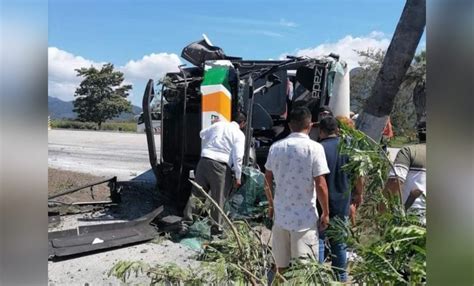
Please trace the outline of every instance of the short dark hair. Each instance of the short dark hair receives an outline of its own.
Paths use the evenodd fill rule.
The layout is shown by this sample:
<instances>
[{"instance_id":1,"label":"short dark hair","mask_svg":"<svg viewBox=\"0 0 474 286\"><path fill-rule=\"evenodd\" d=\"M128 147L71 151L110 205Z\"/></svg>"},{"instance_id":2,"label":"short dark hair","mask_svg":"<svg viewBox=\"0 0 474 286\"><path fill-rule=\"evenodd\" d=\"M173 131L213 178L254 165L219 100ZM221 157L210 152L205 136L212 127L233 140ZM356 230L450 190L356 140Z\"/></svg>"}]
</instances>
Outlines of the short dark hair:
<instances>
[{"instance_id":1,"label":"short dark hair","mask_svg":"<svg viewBox=\"0 0 474 286\"><path fill-rule=\"evenodd\" d=\"M311 123L312 115L310 111L307 107L302 106L300 107L294 107L290 113L289 120L289 124L292 130L293 131L298 132L303 130L309 128Z\"/></svg>"},{"instance_id":2,"label":"short dark hair","mask_svg":"<svg viewBox=\"0 0 474 286\"><path fill-rule=\"evenodd\" d=\"M241 112L237 113L237 114L235 118L235 122L237 122L238 124L242 124L241 123L246 121L247 119L246 115L242 112Z\"/></svg>"},{"instance_id":3,"label":"short dark hair","mask_svg":"<svg viewBox=\"0 0 474 286\"><path fill-rule=\"evenodd\" d=\"M328 107L330 106L325 105L323 106L321 106L318 110L318 114L325 112L325 113L329 113L330 116L333 116L332 110Z\"/></svg>"},{"instance_id":4,"label":"short dark hair","mask_svg":"<svg viewBox=\"0 0 474 286\"><path fill-rule=\"evenodd\" d=\"M325 105L320 107L319 106L318 113L324 112L328 112L332 114L332 110L328 107L330 106Z\"/></svg>"},{"instance_id":5,"label":"short dark hair","mask_svg":"<svg viewBox=\"0 0 474 286\"><path fill-rule=\"evenodd\" d=\"M333 117L331 115L320 120L319 125L320 130L323 131L329 135L331 135L337 132L338 127L338 123L336 119Z\"/></svg>"}]
</instances>

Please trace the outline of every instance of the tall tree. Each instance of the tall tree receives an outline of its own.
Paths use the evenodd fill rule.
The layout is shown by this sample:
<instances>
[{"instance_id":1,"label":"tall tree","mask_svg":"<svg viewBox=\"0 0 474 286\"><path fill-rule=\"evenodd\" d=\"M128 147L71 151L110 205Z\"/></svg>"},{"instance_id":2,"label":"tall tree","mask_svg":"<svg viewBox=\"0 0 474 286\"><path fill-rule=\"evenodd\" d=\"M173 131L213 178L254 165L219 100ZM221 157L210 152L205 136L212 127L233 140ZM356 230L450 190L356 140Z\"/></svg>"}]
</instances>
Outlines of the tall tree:
<instances>
[{"instance_id":1,"label":"tall tree","mask_svg":"<svg viewBox=\"0 0 474 286\"><path fill-rule=\"evenodd\" d=\"M390 117L395 135L409 136L413 136L415 132L416 121L420 121L425 114L425 99L422 93L424 90L424 84L426 76L426 51L422 51L416 55L411 65L395 98L394 103ZM379 71L382 65L385 54L383 50L368 49L364 51L356 51L361 57L358 67L351 70L351 82L350 86L351 102L351 110L360 113L367 99L370 95Z\"/></svg>"},{"instance_id":2,"label":"tall tree","mask_svg":"<svg viewBox=\"0 0 474 286\"><path fill-rule=\"evenodd\" d=\"M128 91L132 89L132 85L122 85L124 78L123 73L118 71L114 71L114 66L110 62L102 66L100 70L95 67L76 69L77 75L84 78L75 92L74 110L78 115L78 119L82 121L88 121L97 123L100 130L101 124L107 120L115 117L119 115L123 112L132 112L131 103L125 98L129 95Z\"/></svg>"},{"instance_id":3,"label":"tall tree","mask_svg":"<svg viewBox=\"0 0 474 286\"><path fill-rule=\"evenodd\" d=\"M383 64L377 76L371 95L367 100L362 113L357 121L357 127L362 131L375 140L380 142L381 135L394 104L394 100L404 79L406 73L413 59L417 47L423 33L426 22L426 0L407 0L401 16L383 62Z\"/></svg>"}]
</instances>

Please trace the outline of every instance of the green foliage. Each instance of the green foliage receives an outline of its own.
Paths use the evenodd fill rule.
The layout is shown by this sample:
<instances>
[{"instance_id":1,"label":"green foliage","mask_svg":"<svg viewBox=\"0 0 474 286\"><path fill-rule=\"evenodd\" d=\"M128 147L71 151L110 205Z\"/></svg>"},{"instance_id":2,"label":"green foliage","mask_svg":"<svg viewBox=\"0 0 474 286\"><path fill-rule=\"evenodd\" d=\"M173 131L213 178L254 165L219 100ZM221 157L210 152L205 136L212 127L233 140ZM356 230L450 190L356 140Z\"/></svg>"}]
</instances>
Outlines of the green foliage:
<instances>
[{"instance_id":1,"label":"green foliage","mask_svg":"<svg viewBox=\"0 0 474 286\"><path fill-rule=\"evenodd\" d=\"M83 122L72 120L51 120L51 128L56 129L54 128L67 129L78 129L93 130L97 130L97 127L95 123L89 122Z\"/></svg>"},{"instance_id":2,"label":"green foliage","mask_svg":"<svg viewBox=\"0 0 474 286\"><path fill-rule=\"evenodd\" d=\"M121 85L124 80L123 73L118 71L114 71L114 66L109 63L103 65L99 71L95 67L76 69L77 75L84 78L75 92L74 109L73 111L77 113L79 121L88 121L97 123L100 130L102 123L117 116L123 112L132 112L131 103L125 99L128 95L128 91L132 89L132 85Z\"/></svg>"},{"instance_id":3,"label":"green foliage","mask_svg":"<svg viewBox=\"0 0 474 286\"><path fill-rule=\"evenodd\" d=\"M418 140L416 136L416 134L413 134L409 136L395 136L390 140L388 145L391 147L396 148L401 148L406 145L411 144L418 142Z\"/></svg>"},{"instance_id":4,"label":"green foliage","mask_svg":"<svg viewBox=\"0 0 474 286\"><path fill-rule=\"evenodd\" d=\"M343 167L351 176L351 181L360 176L365 177L364 202L358 211L358 223L352 230L342 222L332 221L331 226L335 231L328 230L328 237L345 240L359 255L350 272L355 281L373 284L384 282L397 285L410 283L419 284L426 280L426 227L419 222L417 217L405 214L403 206L399 200L389 200L384 197L382 192L391 163L378 144L360 132L340 122L342 141L339 147L342 154L347 154L350 158L350 162ZM381 204L389 211L380 214L379 209Z\"/></svg>"},{"instance_id":5,"label":"green foliage","mask_svg":"<svg viewBox=\"0 0 474 286\"><path fill-rule=\"evenodd\" d=\"M395 220L387 221L381 237L377 240L373 240L366 246L362 247L358 247L361 260L355 263L351 273L356 281L362 281L370 284L380 282L390 282L394 284L404 285L409 283L417 285L420 284L426 280L426 228L418 224L416 220L405 217L399 217ZM393 220L397 216L393 216Z\"/></svg>"},{"instance_id":6,"label":"green foliage","mask_svg":"<svg viewBox=\"0 0 474 286\"><path fill-rule=\"evenodd\" d=\"M64 129L68 129L89 130L99 130L96 124L92 122L84 122L72 120L51 120L51 126L54 130L55 128ZM127 132L136 132L136 122L106 122L102 124L101 129L104 130L116 131Z\"/></svg>"},{"instance_id":7,"label":"green foliage","mask_svg":"<svg viewBox=\"0 0 474 286\"><path fill-rule=\"evenodd\" d=\"M167 263L163 265L158 265L152 268L150 268L147 274L151 279L151 285L162 284L168 283L172 285L202 285L205 281L205 275L204 271L196 269L188 268L182 268L174 263Z\"/></svg>"},{"instance_id":8,"label":"green foliage","mask_svg":"<svg viewBox=\"0 0 474 286\"><path fill-rule=\"evenodd\" d=\"M234 221L233 223L242 244L242 251L240 251L236 238L229 230L226 230L226 238L209 241L198 260L207 262L207 265L214 267L213 261L222 261L224 268L220 268L220 274L215 277L225 277L225 281L215 281L213 282L246 281L253 278L247 273L251 273L260 279L266 276L266 272L269 268L272 255L269 246L262 242L261 233L254 231L246 221ZM215 270L219 271L219 268Z\"/></svg>"},{"instance_id":9,"label":"green foliage","mask_svg":"<svg viewBox=\"0 0 474 286\"><path fill-rule=\"evenodd\" d=\"M133 272L137 278L139 274L144 273L150 268L149 265L143 262L139 261L119 261L109 270L108 275L108 277L113 276L119 279L125 283L130 277L130 276Z\"/></svg>"},{"instance_id":10,"label":"green foliage","mask_svg":"<svg viewBox=\"0 0 474 286\"><path fill-rule=\"evenodd\" d=\"M320 264L317 260L310 258L305 259L301 259L292 261L292 266L285 272L284 272L283 276L286 281L284 281L284 285L335 285L337 280L336 275L332 268L326 264Z\"/></svg>"}]
</instances>

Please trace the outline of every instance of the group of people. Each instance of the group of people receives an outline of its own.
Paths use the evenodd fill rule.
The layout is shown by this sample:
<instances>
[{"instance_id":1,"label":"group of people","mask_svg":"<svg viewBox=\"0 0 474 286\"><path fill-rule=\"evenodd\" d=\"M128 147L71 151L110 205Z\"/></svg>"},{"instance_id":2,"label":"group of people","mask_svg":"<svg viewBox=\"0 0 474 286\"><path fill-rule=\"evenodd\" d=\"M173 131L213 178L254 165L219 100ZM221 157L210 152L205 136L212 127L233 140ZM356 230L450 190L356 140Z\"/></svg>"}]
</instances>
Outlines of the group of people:
<instances>
[{"instance_id":1,"label":"group of people","mask_svg":"<svg viewBox=\"0 0 474 286\"><path fill-rule=\"evenodd\" d=\"M326 255L326 248L330 250L332 264L340 281L347 281L347 247L344 242L327 239L325 233L330 221L338 218L347 224L363 200L363 178L357 178L356 182L350 184L348 174L341 169L349 160L348 156L339 154L338 147L340 143L338 121L327 107L320 109L317 123L313 123L311 111L306 107L294 107L288 116L288 123L291 133L285 138L274 143L270 148L265 166L265 192L268 202L268 215L273 220L272 235L272 249L277 270L281 272L288 268L292 259L304 257L313 257L324 263ZM242 162L244 151L245 137L242 131L246 123L245 115L239 114L234 122L219 121L201 131L202 147L201 157L195 173L195 181L211 194L221 208L232 187L232 169L234 174L234 183L237 187L241 184ZM424 208L425 182L422 178L425 158L423 147L401 149L395 162L395 170L391 172L388 189L391 194L399 194L408 208L415 206L419 209ZM194 191L185 209L185 218L192 221L192 216L196 208L194 197L199 195ZM392 187L394 180L405 182L403 192L396 192ZM210 215L220 226L223 220L220 214L214 210ZM311 139L309 135L316 124L317 140ZM351 184L355 186L353 190L349 190ZM352 119L346 118L350 124Z\"/></svg>"},{"instance_id":2,"label":"group of people","mask_svg":"<svg viewBox=\"0 0 474 286\"><path fill-rule=\"evenodd\" d=\"M290 265L291 259L313 256L323 263L325 259L325 232L330 220L337 218L348 223L351 206L357 208L362 200L362 188L357 188L352 192L349 188L349 176L341 169L348 161L348 157L339 154L338 147L340 140L338 133L338 121L327 107L320 110L319 115L320 120L316 123L318 132L318 141L312 140L309 135L313 127L311 112L305 107L299 107L292 110L289 117L289 126L292 132L288 137L273 144L270 149L265 167L266 196L269 202L269 216L274 217L274 224L272 230L272 249L278 271L282 272ZM341 281L347 281L346 266L347 262L345 242L327 240L332 255L331 262ZM272 191L273 180L276 186Z\"/></svg>"}]
</instances>

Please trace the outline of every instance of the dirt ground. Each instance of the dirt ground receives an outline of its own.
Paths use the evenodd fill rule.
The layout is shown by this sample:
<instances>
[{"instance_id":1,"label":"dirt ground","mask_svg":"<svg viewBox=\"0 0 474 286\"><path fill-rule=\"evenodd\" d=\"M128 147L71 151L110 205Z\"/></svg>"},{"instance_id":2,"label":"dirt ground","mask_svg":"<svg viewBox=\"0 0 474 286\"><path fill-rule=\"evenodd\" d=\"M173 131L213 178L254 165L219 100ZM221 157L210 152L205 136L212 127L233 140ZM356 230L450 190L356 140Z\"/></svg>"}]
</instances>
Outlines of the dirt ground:
<instances>
[{"instance_id":1,"label":"dirt ground","mask_svg":"<svg viewBox=\"0 0 474 286\"><path fill-rule=\"evenodd\" d=\"M48 269L49 285L123 285L123 283L114 277L108 277L108 272L119 260L144 261L151 265L162 264L169 262L173 262L182 267L197 267L200 263L192 258L198 253L182 245L162 238L160 243L150 242L84 255L48 261ZM48 231L55 231L73 229L80 225L96 224L132 220L148 213L156 208L158 203L155 190L152 185L137 182L125 181L116 183L120 190L122 202L116 206L92 209L86 212L62 215L59 224L49 227ZM50 195L105 178L87 174L50 168L48 173L49 183L48 190ZM90 189L56 199L68 203L78 201L91 201ZM94 195L95 200L109 200L109 189L106 183L95 188ZM147 285L149 281L145 274L135 277L130 281L134 285ZM103 216L114 219L113 221L87 222L78 220L82 218L99 217Z\"/></svg>"},{"instance_id":2,"label":"dirt ground","mask_svg":"<svg viewBox=\"0 0 474 286\"><path fill-rule=\"evenodd\" d=\"M74 172L51 168L48 168L48 195L50 196L65 191L82 186L108 178L96 176L89 174ZM88 188L63 196L57 198L58 201L69 203L81 201L101 201L108 200L110 192L107 183L104 183L99 185L93 186L93 192Z\"/></svg>"}]
</instances>

